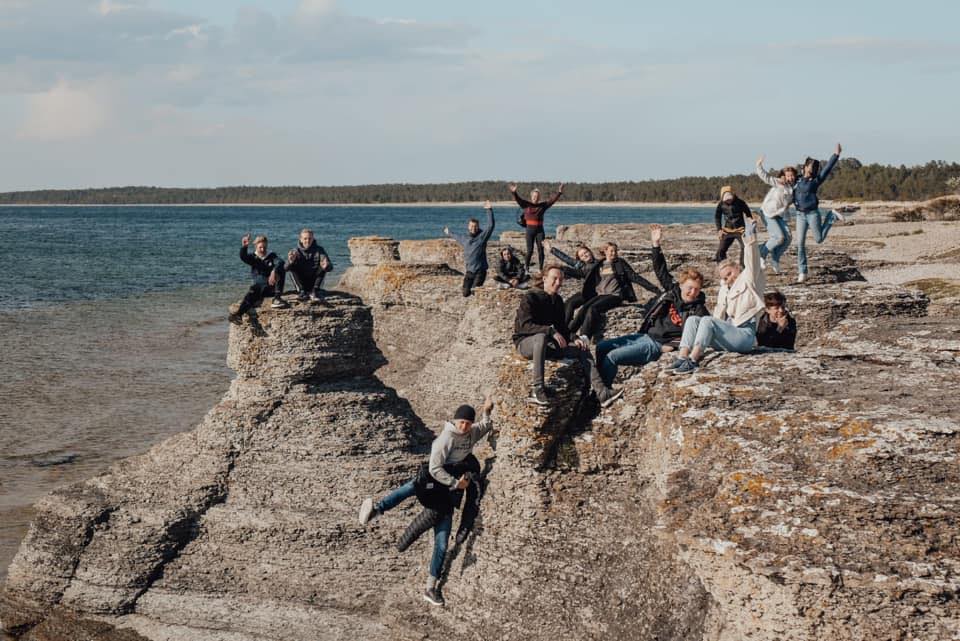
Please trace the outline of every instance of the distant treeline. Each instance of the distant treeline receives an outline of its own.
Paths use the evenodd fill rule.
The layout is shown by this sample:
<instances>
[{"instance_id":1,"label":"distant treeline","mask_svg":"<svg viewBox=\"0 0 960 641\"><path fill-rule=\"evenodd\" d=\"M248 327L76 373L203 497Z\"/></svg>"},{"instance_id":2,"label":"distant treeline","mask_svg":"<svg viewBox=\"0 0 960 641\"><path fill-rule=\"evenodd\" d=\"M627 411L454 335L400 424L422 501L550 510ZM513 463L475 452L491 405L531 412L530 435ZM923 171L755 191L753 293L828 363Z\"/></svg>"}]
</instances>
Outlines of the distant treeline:
<instances>
[{"instance_id":1,"label":"distant treeline","mask_svg":"<svg viewBox=\"0 0 960 641\"><path fill-rule=\"evenodd\" d=\"M508 195L504 181L475 181L470 182L435 184L391 184L317 187L283 186L245 186L210 188L123 187L100 189L47 190L0 193L0 204L168 204L303 204L307 203L358 204L433 202L475 202L487 199L508 199ZM872 200L924 200L948 193L947 181L960 175L960 164L934 160L922 166L904 166L864 165L855 158L845 158L839 162L833 174L819 193L827 199ZM719 177L686 177L663 180L565 184L565 199L571 201L596 202L673 202L718 200L720 186L731 185L748 201L760 201L768 188L754 174ZM536 184L547 195L558 183L549 181L532 182L524 181L521 185L521 194Z\"/></svg>"}]
</instances>

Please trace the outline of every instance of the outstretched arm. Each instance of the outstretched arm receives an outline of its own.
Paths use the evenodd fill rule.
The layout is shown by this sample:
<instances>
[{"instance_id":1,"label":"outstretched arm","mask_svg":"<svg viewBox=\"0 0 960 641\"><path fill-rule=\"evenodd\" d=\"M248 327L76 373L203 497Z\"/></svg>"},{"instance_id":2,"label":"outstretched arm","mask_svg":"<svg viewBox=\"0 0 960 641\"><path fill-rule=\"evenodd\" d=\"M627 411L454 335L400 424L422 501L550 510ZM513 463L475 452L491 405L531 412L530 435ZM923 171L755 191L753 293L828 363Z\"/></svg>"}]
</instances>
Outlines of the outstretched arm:
<instances>
[{"instance_id":1,"label":"outstretched arm","mask_svg":"<svg viewBox=\"0 0 960 641\"><path fill-rule=\"evenodd\" d=\"M751 218L745 220L745 229L743 238L744 244L744 272L747 276L754 284L759 294L763 295L765 287L765 278L764 271L759 267L760 259L759 246L756 235L756 221Z\"/></svg>"},{"instance_id":2,"label":"outstretched arm","mask_svg":"<svg viewBox=\"0 0 960 641\"><path fill-rule=\"evenodd\" d=\"M517 203L521 207L525 209L532 206L532 203L531 203L520 196L516 184L510 184L508 188Z\"/></svg>"},{"instance_id":3,"label":"outstretched arm","mask_svg":"<svg viewBox=\"0 0 960 641\"><path fill-rule=\"evenodd\" d=\"M831 156L826 165L820 172L819 179L821 182L825 180L833 170L839 158L842 148L839 142L836 147L835 153Z\"/></svg>"},{"instance_id":4,"label":"outstretched arm","mask_svg":"<svg viewBox=\"0 0 960 641\"><path fill-rule=\"evenodd\" d=\"M661 248L662 232L662 225L651 225L652 257L654 271L661 286L665 291L670 289L675 285L675 281L672 275L669 271L665 258Z\"/></svg>"},{"instance_id":5,"label":"outstretched arm","mask_svg":"<svg viewBox=\"0 0 960 641\"><path fill-rule=\"evenodd\" d=\"M558 188L558 190L544 205L544 210L554 205L560 198L563 194L564 185L561 183Z\"/></svg>"},{"instance_id":6,"label":"outstretched arm","mask_svg":"<svg viewBox=\"0 0 960 641\"><path fill-rule=\"evenodd\" d=\"M495 225L495 221L492 204L488 199L484 205L487 215L487 225L482 238L483 242L488 241L494 231Z\"/></svg>"},{"instance_id":7,"label":"outstretched arm","mask_svg":"<svg viewBox=\"0 0 960 641\"><path fill-rule=\"evenodd\" d=\"M254 257L250 255L248 245L245 244L241 246L240 253L240 259L245 263L252 266L255 265L255 261Z\"/></svg>"},{"instance_id":8,"label":"outstretched arm","mask_svg":"<svg viewBox=\"0 0 960 641\"><path fill-rule=\"evenodd\" d=\"M635 272L628 262L624 260L625 272L628 279L632 282L639 285L650 292L658 295L663 292L649 281Z\"/></svg>"},{"instance_id":9,"label":"outstretched arm","mask_svg":"<svg viewBox=\"0 0 960 641\"><path fill-rule=\"evenodd\" d=\"M772 187L778 186L778 181L776 177L771 174L764 169L763 164L764 156L761 154L756 163L756 172L758 177L767 184Z\"/></svg>"}]
</instances>

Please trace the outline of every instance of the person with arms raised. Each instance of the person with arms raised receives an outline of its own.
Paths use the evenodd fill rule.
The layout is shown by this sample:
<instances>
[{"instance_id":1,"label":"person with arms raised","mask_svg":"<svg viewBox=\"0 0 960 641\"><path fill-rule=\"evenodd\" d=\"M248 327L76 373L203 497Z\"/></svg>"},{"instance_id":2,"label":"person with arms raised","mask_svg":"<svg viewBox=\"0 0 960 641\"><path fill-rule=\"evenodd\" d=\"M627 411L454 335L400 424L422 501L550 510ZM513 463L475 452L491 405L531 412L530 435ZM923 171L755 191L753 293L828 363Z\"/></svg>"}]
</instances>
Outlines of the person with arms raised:
<instances>
[{"instance_id":1,"label":"person with arms raised","mask_svg":"<svg viewBox=\"0 0 960 641\"><path fill-rule=\"evenodd\" d=\"M472 293L472 288L482 286L485 281L488 269L488 260L486 255L488 242L494 230L495 220L491 202L487 200L484 205L487 216L487 226L485 230L481 229L479 221L475 218L469 218L467 228L467 234L461 234L450 231L448 227L443 227L444 234L454 239L463 247L465 271L462 288L463 296L468 298Z\"/></svg>"},{"instance_id":2,"label":"person with arms raised","mask_svg":"<svg viewBox=\"0 0 960 641\"><path fill-rule=\"evenodd\" d=\"M526 230L526 253L525 268L529 272L532 259L532 253L535 244L537 250L540 270L544 270L544 253L543 244L545 236L544 225L544 215L547 210L556 203L563 194L563 183L561 183L556 194L546 201L540 201L541 195L539 189L533 189L530 194L530 201L526 200L518 194L518 188L516 184L510 184L508 188L521 209L521 221Z\"/></svg>"}]
</instances>

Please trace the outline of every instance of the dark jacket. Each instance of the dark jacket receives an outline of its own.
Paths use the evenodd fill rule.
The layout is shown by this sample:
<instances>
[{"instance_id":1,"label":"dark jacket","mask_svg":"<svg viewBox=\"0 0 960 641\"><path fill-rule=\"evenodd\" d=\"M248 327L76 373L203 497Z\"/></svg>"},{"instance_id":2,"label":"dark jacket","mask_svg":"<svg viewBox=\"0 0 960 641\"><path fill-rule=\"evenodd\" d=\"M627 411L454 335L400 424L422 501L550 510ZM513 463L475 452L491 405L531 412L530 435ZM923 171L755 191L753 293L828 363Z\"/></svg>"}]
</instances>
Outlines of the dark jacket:
<instances>
[{"instance_id":1,"label":"dark jacket","mask_svg":"<svg viewBox=\"0 0 960 641\"><path fill-rule=\"evenodd\" d=\"M782 329L775 323L770 321L768 314L765 311L758 323L756 338L759 346L765 347L789 349L794 349L795 345L797 330L797 326L795 318L788 313L788 328Z\"/></svg>"},{"instance_id":2,"label":"dark jacket","mask_svg":"<svg viewBox=\"0 0 960 641\"><path fill-rule=\"evenodd\" d=\"M526 271L523 262L516 256L511 255L510 261L506 261L501 258L499 262L498 270L498 274L506 283L516 278L520 283L527 279Z\"/></svg>"},{"instance_id":3,"label":"dark jacket","mask_svg":"<svg viewBox=\"0 0 960 641\"><path fill-rule=\"evenodd\" d=\"M660 294L661 290L647 280L636 273L626 260L619 257L613 262L613 268L621 290L623 300L627 302L636 302L637 298L632 283L636 283L656 295ZM591 268L584 281L582 293L585 300L590 300L597 295L596 289L601 277L600 271L603 261L598 260Z\"/></svg>"},{"instance_id":4,"label":"dark jacket","mask_svg":"<svg viewBox=\"0 0 960 641\"><path fill-rule=\"evenodd\" d=\"M641 325L640 332L645 333L661 344L676 342L681 338L683 325L689 316L709 316L710 313L705 304L706 298L702 290L694 302L687 302L682 299L680 287L668 270L661 248L654 246L652 253L654 270L661 285L666 291L650 305Z\"/></svg>"},{"instance_id":5,"label":"dark jacket","mask_svg":"<svg viewBox=\"0 0 960 641\"><path fill-rule=\"evenodd\" d=\"M250 252L247 246L242 246L240 250L240 259L251 268L251 277L256 285L267 285L270 274L275 271L282 274L284 263L274 252L269 253L266 257L261 258L254 252Z\"/></svg>"},{"instance_id":6,"label":"dark jacket","mask_svg":"<svg viewBox=\"0 0 960 641\"><path fill-rule=\"evenodd\" d=\"M317 244L315 239L310 246L305 249L298 244L295 250L298 254L297 263L301 265L309 265L312 272L316 274L332 271L333 264L323 247ZM321 268L321 262L323 258L327 258L328 266L325 270Z\"/></svg>"},{"instance_id":7,"label":"dark jacket","mask_svg":"<svg viewBox=\"0 0 960 641\"><path fill-rule=\"evenodd\" d=\"M532 289L523 296L517 311L515 319L514 333L512 339L516 346L522 339L539 334L552 334L558 331L564 338L569 340L569 332L565 319L564 301L559 294L551 296L541 289Z\"/></svg>"},{"instance_id":8,"label":"dark jacket","mask_svg":"<svg viewBox=\"0 0 960 641\"><path fill-rule=\"evenodd\" d=\"M486 254L487 244L494 230L495 224L493 209L487 209L487 225L485 230L481 230L475 235L449 232L449 236L455 239L464 248L464 256L465 272L475 273L487 270L489 266Z\"/></svg>"},{"instance_id":9,"label":"dark jacket","mask_svg":"<svg viewBox=\"0 0 960 641\"><path fill-rule=\"evenodd\" d=\"M718 203L715 213L715 223L717 230L724 228L729 230L742 229L746 226L744 216L750 216L750 211L749 206L741 199L735 196L731 204L728 205L722 201Z\"/></svg>"},{"instance_id":10,"label":"dark jacket","mask_svg":"<svg viewBox=\"0 0 960 641\"><path fill-rule=\"evenodd\" d=\"M527 226L542 226L546 210L556 203L558 199L562 196L561 192L556 193L555 195L546 201L542 201L535 204L528 201L521 197L517 192L513 192L513 196L518 204L523 210L523 218Z\"/></svg>"},{"instance_id":11,"label":"dark jacket","mask_svg":"<svg viewBox=\"0 0 960 641\"><path fill-rule=\"evenodd\" d=\"M806 213L818 209L819 205L818 194L818 190L820 186L827 178L834 168L838 160L838 156L833 153L827 163L817 175L809 179L800 176L793 190L794 203L798 211Z\"/></svg>"},{"instance_id":12,"label":"dark jacket","mask_svg":"<svg viewBox=\"0 0 960 641\"><path fill-rule=\"evenodd\" d=\"M582 279L586 278L593 266L597 264L596 260L586 263L570 256L556 248L551 246L550 253L567 265L563 268L564 276Z\"/></svg>"}]
</instances>

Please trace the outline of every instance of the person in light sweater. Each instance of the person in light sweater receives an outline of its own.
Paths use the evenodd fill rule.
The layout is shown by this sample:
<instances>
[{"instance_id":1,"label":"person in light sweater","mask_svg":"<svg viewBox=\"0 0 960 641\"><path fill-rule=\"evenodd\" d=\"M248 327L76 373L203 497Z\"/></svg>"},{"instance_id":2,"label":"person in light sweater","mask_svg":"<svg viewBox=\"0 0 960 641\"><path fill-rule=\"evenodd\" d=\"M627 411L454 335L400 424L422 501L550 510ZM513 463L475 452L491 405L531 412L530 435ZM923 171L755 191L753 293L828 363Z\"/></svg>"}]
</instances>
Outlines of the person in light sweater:
<instances>
[{"instance_id":1,"label":"person in light sweater","mask_svg":"<svg viewBox=\"0 0 960 641\"><path fill-rule=\"evenodd\" d=\"M760 267L760 258L756 235L756 222L752 219L747 219L744 232L745 263L742 269L737 261L725 260L718 264L720 287L713 317L689 317L684 324L680 345L679 356L669 368L676 374L687 374L695 372L707 348L744 353L752 351L755 347L758 320L765 310L764 298L765 282L764 272Z\"/></svg>"},{"instance_id":2,"label":"person in light sweater","mask_svg":"<svg viewBox=\"0 0 960 641\"><path fill-rule=\"evenodd\" d=\"M791 166L784 167L776 176L763 168L764 155L760 155L756 163L756 172L759 178L771 187L764 199L761 208L769 235L768 242L759 246L760 257L767 261L775 273L781 273L780 260L792 241L787 216L793 204L793 189L797 179L797 170Z\"/></svg>"}]
</instances>

